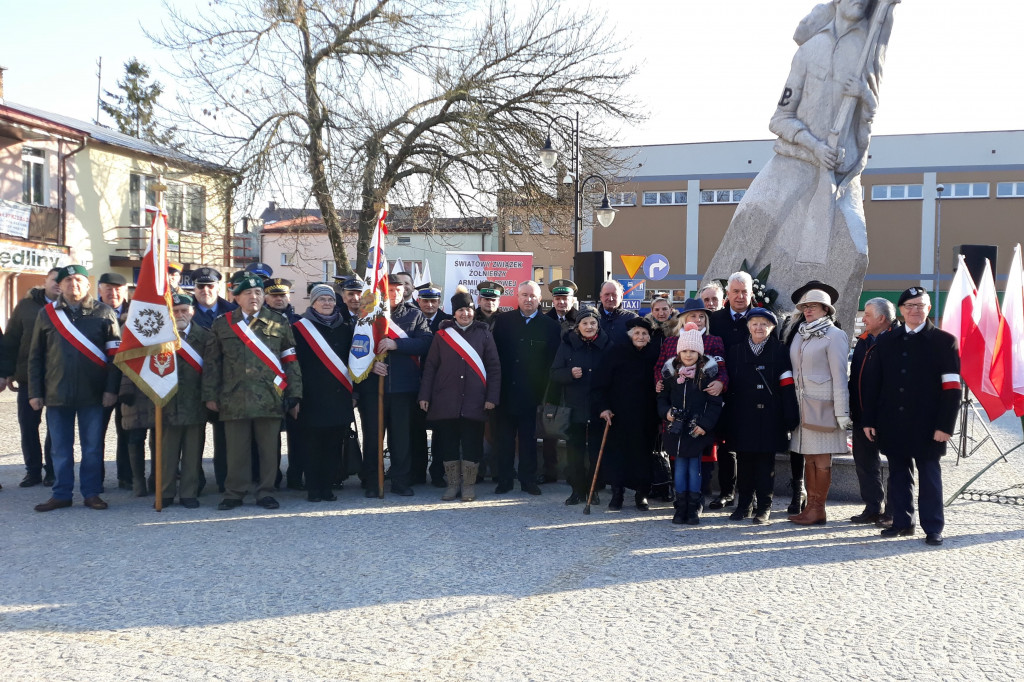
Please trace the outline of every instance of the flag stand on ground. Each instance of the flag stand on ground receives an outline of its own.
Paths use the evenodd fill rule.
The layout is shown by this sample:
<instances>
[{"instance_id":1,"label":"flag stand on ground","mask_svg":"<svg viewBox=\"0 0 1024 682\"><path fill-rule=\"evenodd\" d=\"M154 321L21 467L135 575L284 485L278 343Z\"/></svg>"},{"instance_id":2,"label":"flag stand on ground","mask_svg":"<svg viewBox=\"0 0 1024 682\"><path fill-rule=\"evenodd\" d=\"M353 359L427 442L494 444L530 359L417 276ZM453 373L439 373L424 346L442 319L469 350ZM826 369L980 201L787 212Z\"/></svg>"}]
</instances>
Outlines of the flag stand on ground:
<instances>
[{"instance_id":1,"label":"flag stand on ground","mask_svg":"<svg viewBox=\"0 0 1024 682\"><path fill-rule=\"evenodd\" d=\"M155 428L154 470L156 487L155 510L162 511L162 408L173 396L177 389L177 363L176 352L181 346L173 316L173 307L167 281L168 261L166 246L166 215L163 210L163 192L166 188L161 179L153 186L157 194L157 201L147 249L143 257L135 290L122 331L122 343L113 361L154 404Z\"/></svg>"}]
</instances>

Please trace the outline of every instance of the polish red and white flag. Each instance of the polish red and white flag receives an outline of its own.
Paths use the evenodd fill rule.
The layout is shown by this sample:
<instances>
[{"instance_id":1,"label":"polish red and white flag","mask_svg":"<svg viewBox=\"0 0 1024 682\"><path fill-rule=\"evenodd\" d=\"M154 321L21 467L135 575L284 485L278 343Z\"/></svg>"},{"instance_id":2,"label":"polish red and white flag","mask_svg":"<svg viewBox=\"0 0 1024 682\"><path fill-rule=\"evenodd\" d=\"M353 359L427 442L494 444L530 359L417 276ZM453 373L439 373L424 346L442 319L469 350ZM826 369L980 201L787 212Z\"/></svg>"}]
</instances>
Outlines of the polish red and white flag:
<instances>
[{"instance_id":1,"label":"polish red and white flag","mask_svg":"<svg viewBox=\"0 0 1024 682\"><path fill-rule=\"evenodd\" d=\"M1008 275L1007 286L1004 294L1002 312L1009 335L1009 354L1011 358L1011 392L1013 410L1017 416L1024 416L1024 268L1022 264L1021 244L1016 244Z\"/></svg>"},{"instance_id":2,"label":"polish red and white flag","mask_svg":"<svg viewBox=\"0 0 1024 682\"><path fill-rule=\"evenodd\" d=\"M1012 358L1010 354L1010 332L1000 310L990 261L986 260L986 264L981 280L978 284L977 303L974 317L984 341L982 382L980 392L972 390L986 412L990 420L994 420L1013 406L1012 391Z\"/></svg>"}]
</instances>

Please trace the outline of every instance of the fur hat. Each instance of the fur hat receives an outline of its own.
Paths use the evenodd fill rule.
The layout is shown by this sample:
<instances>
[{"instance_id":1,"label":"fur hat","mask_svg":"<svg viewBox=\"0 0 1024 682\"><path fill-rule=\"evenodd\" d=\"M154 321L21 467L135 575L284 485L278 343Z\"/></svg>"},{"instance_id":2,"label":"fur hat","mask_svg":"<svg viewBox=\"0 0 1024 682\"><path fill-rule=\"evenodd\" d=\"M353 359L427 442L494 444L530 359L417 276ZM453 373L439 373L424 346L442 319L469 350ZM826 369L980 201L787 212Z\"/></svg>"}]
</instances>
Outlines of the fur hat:
<instances>
[{"instance_id":1,"label":"fur hat","mask_svg":"<svg viewBox=\"0 0 1024 682\"><path fill-rule=\"evenodd\" d=\"M684 327L683 331L680 332L676 350L677 355L683 351L689 350L696 351L702 355L704 354L704 345L702 336L700 331L695 323L689 322Z\"/></svg>"}]
</instances>

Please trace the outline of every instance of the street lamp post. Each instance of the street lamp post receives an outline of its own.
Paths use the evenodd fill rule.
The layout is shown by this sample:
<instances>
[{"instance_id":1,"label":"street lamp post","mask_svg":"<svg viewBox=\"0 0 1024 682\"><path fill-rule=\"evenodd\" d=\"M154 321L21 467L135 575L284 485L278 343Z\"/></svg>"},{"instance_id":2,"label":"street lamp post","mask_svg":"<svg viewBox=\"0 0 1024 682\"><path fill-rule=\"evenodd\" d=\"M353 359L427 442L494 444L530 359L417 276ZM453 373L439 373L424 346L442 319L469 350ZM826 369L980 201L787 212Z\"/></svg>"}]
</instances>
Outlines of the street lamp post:
<instances>
[{"instance_id":1,"label":"street lamp post","mask_svg":"<svg viewBox=\"0 0 1024 682\"><path fill-rule=\"evenodd\" d=\"M937 195L936 216L936 228L935 251L933 283L934 295L934 299L933 304L935 317L934 322L935 326L939 324L939 309L940 311L939 299L940 277L939 278L941 249L941 212L942 196L945 190L943 183L936 186Z\"/></svg>"},{"instance_id":2,"label":"street lamp post","mask_svg":"<svg viewBox=\"0 0 1024 682\"><path fill-rule=\"evenodd\" d=\"M603 188L603 198L600 206L595 208L595 214L602 227L609 227L615 217L616 209L612 208L609 201L607 180L599 174L591 174L581 181L581 150L579 142L580 125L578 111L574 120L562 115L556 115L548 124L546 139L544 145L538 154L543 167L552 168L557 161L559 152L553 147L551 140L551 129L556 120L561 119L568 123L571 133L569 140L572 154L570 167L573 187L573 252L574 258L579 252L579 242L582 231L583 188L591 181L599 181ZM568 185L568 177L562 181Z\"/></svg>"}]
</instances>

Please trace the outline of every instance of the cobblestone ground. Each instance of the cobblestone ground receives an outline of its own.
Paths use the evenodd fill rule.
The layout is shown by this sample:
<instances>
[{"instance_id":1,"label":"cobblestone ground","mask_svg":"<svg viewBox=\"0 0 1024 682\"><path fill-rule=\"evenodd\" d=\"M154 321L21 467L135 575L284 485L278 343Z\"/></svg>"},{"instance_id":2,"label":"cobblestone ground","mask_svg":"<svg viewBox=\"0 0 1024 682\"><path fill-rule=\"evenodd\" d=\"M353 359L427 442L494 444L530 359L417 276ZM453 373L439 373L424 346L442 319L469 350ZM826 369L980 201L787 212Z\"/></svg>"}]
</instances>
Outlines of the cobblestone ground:
<instances>
[{"instance_id":1,"label":"cobblestone ground","mask_svg":"<svg viewBox=\"0 0 1024 682\"><path fill-rule=\"evenodd\" d=\"M13 398L0 395L0 668L3 679L214 679L577 680L755 679L1019 679L1024 668L1024 621L1020 588L1024 549L1024 507L958 500L947 511L946 545L933 550L921 538L882 540L875 531L843 520L860 510L853 504L830 504L831 523L807 530L787 523L781 500L775 503L773 524L760 528L711 512L697 528L671 526L667 504L642 515L629 507L616 514L596 505L590 517L561 504L569 491L564 485L548 485L539 499L516 493L498 497L485 485L477 503L440 503L438 490L420 486L415 497L366 500L351 482L334 503L310 504L297 492L281 492L282 509L266 513L250 503L232 512L216 512L217 494L207 493L195 512L176 506L157 514L151 502L110 488L114 462L108 462L108 511L96 512L80 506L39 515L31 507L49 496L41 487L20 490L21 467ZM1020 449L971 487L1006 490L1024 481ZM948 492L993 456L981 453L946 471ZM1020 423L1007 419L999 434L1006 443L1019 439Z\"/></svg>"}]
</instances>

